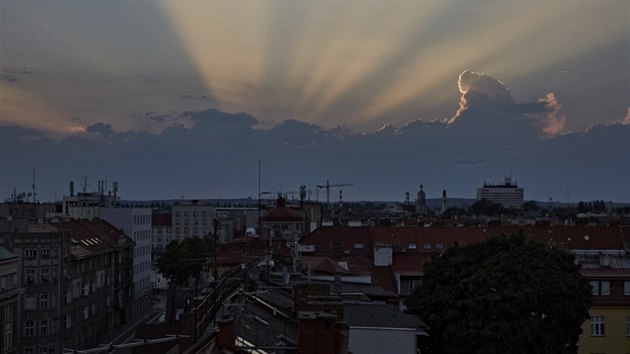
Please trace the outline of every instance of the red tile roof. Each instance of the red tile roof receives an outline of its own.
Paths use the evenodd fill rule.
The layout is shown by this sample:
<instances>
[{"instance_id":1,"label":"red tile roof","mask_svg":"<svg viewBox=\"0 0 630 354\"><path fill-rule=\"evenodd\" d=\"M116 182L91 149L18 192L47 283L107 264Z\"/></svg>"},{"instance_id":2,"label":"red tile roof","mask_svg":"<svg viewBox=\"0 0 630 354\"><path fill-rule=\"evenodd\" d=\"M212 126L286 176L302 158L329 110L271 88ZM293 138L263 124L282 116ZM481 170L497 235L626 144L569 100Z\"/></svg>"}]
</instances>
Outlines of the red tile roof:
<instances>
[{"instance_id":1,"label":"red tile roof","mask_svg":"<svg viewBox=\"0 0 630 354\"><path fill-rule=\"evenodd\" d=\"M172 213L168 212L155 212L155 210L152 214L152 226L171 226L172 224Z\"/></svg>"}]
</instances>

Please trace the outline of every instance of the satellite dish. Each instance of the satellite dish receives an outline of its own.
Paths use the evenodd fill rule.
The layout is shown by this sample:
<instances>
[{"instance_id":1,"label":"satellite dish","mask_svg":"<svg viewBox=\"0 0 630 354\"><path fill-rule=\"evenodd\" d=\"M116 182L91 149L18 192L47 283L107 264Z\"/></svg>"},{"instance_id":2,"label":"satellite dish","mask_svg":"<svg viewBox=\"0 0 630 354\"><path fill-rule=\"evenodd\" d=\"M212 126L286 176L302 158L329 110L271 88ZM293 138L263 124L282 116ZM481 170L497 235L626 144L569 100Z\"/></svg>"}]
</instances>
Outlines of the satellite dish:
<instances>
[{"instance_id":1,"label":"satellite dish","mask_svg":"<svg viewBox=\"0 0 630 354\"><path fill-rule=\"evenodd\" d=\"M250 237L254 237L256 234L256 230L253 228L247 228L246 231L246 236Z\"/></svg>"},{"instance_id":2,"label":"satellite dish","mask_svg":"<svg viewBox=\"0 0 630 354\"><path fill-rule=\"evenodd\" d=\"M584 240L588 241L590 237L587 235L585 235L584 238Z\"/></svg>"}]
</instances>

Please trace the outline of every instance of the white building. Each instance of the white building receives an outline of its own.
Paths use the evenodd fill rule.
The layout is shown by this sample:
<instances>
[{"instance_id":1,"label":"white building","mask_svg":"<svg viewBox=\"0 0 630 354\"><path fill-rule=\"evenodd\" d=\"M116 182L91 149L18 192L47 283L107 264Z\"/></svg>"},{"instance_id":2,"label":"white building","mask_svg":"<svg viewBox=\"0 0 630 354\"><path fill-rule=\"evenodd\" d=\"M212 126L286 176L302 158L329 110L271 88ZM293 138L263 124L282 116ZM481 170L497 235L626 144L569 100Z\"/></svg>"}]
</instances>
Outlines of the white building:
<instances>
[{"instance_id":1,"label":"white building","mask_svg":"<svg viewBox=\"0 0 630 354\"><path fill-rule=\"evenodd\" d=\"M173 205L171 210L172 212L172 240L179 241L189 237L196 236L202 237L213 231L214 207L207 203L196 200L188 202L181 202Z\"/></svg>"},{"instance_id":2,"label":"white building","mask_svg":"<svg viewBox=\"0 0 630 354\"><path fill-rule=\"evenodd\" d=\"M152 210L149 208L100 208L100 218L107 221L118 229L122 229L125 234L132 238L135 243L133 263L134 298L133 315L134 317L149 310L151 306L150 299L154 279L152 267Z\"/></svg>"},{"instance_id":3,"label":"white building","mask_svg":"<svg viewBox=\"0 0 630 354\"><path fill-rule=\"evenodd\" d=\"M506 177L504 183L505 184L486 184L482 187L477 189L477 200L479 201L483 199L499 204L506 208L521 208L524 201L524 189L517 186L516 182L512 183L510 177Z\"/></svg>"},{"instance_id":4,"label":"white building","mask_svg":"<svg viewBox=\"0 0 630 354\"><path fill-rule=\"evenodd\" d=\"M117 197L118 185L117 181L112 183L113 190L106 191L107 187L106 181L98 181L98 191L94 192L88 192L85 190L76 194L74 192L74 183L70 181L69 188L70 195L62 198L62 216L86 220L91 220L100 216L100 209L106 207L114 207L119 203L119 198Z\"/></svg>"}]
</instances>

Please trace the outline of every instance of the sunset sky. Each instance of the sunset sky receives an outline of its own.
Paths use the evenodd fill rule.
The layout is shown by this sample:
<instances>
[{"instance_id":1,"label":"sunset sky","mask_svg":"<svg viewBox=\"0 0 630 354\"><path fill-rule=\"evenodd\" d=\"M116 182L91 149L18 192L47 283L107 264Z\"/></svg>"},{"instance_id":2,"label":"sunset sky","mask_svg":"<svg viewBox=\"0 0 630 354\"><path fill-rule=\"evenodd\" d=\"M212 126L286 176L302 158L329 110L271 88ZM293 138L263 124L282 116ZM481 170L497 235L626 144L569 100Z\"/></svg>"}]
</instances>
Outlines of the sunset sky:
<instances>
[{"instance_id":1,"label":"sunset sky","mask_svg":"<svg viewBox=\"0 0 630 354\"><path fill-rule=\"evenodd\" d=\"M33 169L38 170L42 199L65 192L68 180L77 181L87 168L95 178L121 181L127 198L234 197L255 194L257 160L264 160L264 189L297 189L300 184L355 183L345 194L350 199L396 200L424 184L430 198L447 188L451 196L474 197L476 186L511 175L526 188L526 199L570 201L600 199L630 202L630 1L98 1L0 1L0 198L29 186Z\"/></svg>"},{"instance_id":2,"label":"sunset sky","mask_svg":"<svg viewBox=\"0 0 630 354\"><path fill-rule=\"evenodd\" d=\"M424 121L450 119L458 107L457 77L465 70L486 73L506 84L517 102L535 102L552 91L562 106L566 131L582 130L595 123L622 121L630 105L630 1L367 1L327 2L249 1L243 2L203 1L145 1L139 2L19 1L3 0L0 4L0 123L42 129L59 138L98 122L109 122L116 131L159 131L165 127L147 117L213 108L226 112L248 112L268 126L292 118L326 127L346 126L359 131L377 129L388 123L399 125L419 118Z\"/></svg>"}]
</instances>

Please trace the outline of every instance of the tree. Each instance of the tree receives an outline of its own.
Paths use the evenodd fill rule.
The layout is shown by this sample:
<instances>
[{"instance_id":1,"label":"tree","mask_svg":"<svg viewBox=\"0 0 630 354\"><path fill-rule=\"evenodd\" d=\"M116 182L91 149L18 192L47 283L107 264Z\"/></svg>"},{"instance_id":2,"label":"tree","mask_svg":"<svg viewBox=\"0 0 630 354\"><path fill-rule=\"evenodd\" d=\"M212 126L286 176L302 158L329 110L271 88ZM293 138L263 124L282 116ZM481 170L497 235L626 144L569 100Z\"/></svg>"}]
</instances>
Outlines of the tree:
<instances>
[{"instance_id":1,"label":"tree","mask_svg":"<svg viewBox=\"0 0 630 354\"><path fill-rule=\"evenodd\" d=\"M473 204L471 207L472 212L478 215L495 215L504 214L508 212L509 210L505 208L500 204L491 201L486 199L481 199Z\"/></svg>"},{"instance_id":2,"label":"tree","mask_svg":"<svg viewBox=\"0 0 630 354\"><path fill-rule=\"evenodd\" d=\"M526 241L522 234L509 237L501 236L465 247L454 246L441 255L433 258L425 267L422 285L414 291L407 301L409 311L420 316L430 327L429 336L422 352L435 353L576 353L582 322L589 317L588 312L591 302L590 285L581 275L572 255L561 250L545 248L541 245Z\"/></svg>"},{"instance_id":3,"label":"tree","mask_svg":"<svg viewBox=\"0 0 630 354\"><path fill-rule=\"evenodd\" d=\"M198 277L203 269L204 265L214 251L214 236L208 235L202 238L197 236L187 238L180 242L174 241L168 244L163 255L158 260L157 264L159 272L168 279L175 282L179 285L184 285L190 277Z\"/></svg>"},{"instance_id":4,"label":"tree","mask_svg":"<svg viewBox=\"0 0 630 354\"><path fill-rule=\"evenodd\" d=\"M534 201L528 201L523 204L523 209L526 211L536 211L538 210L538 206L536 202Z\"/></svg>"}]
</instances>

